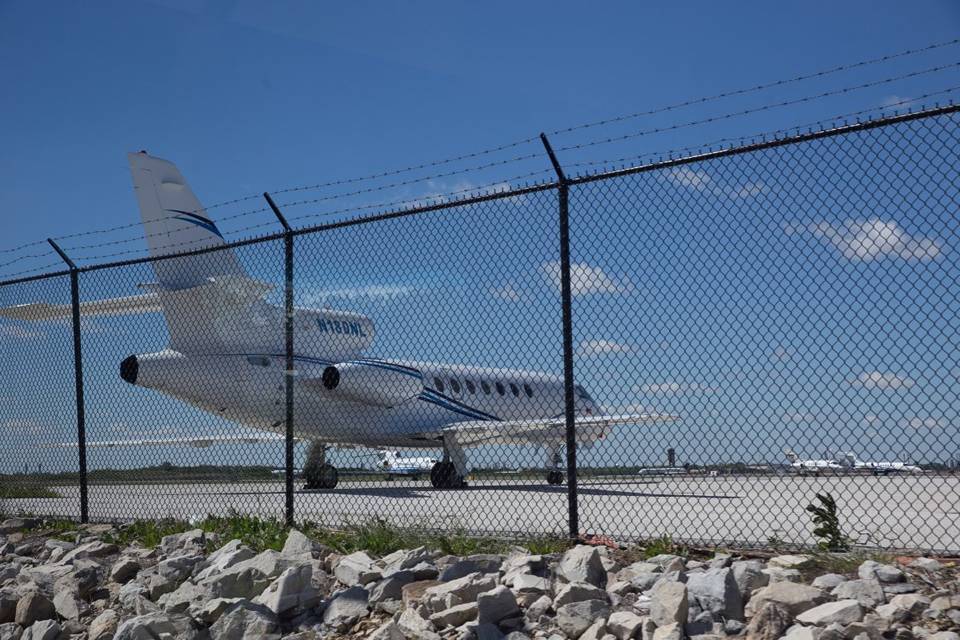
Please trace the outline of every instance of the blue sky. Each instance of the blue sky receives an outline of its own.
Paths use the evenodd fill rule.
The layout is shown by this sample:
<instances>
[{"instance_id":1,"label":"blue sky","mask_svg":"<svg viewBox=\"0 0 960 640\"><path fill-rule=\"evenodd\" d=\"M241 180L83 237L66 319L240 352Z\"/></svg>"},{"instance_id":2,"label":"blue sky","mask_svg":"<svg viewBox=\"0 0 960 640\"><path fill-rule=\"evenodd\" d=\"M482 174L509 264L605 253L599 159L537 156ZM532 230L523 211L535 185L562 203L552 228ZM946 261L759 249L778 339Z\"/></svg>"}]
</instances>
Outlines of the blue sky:
<instances>
[{"instance_id":1,"label":"blue sky","mask_svg":"<svg viewBox=\"0 0 960 640\"><path fill-rule=\"evenodd\" d=\"M581 123L650 109L953 39L960 24L960 7L951 2L815 2L798 5L691 3L679 6L615 3L588 12L574 3L331 4L230 2L26 3L0 3L0 67L10 89L0 101L2 248L137 222L125 152L141 148L176 161L205 204L270 190L346 179L469 153ZM842 447L897 458L919 449L929 458L956 442L956 302L957 259L949 229L952 213L933 201L878 210L868 185L853 175L852 198L816 194L830 181L811 183L799 198L772 167L785 158L772 154L765 165L723 164L582 190L574 199L574 260L588 283L578 297L578 376L606 405L660 408L689 416L674 432L658 426L652 441L626 434L631 459L659 460L668 441L689 452L684 459L706 459L695 446L706 436L725 437L730 457L771 458L788 442L812 455ZM556 293L549 266L556 258L552 196L545 194L468 210L459 218L390 225L306 240L300 256L301 301L359 309L379 318L378 354L558 371ZM959 84L956 68L803 103L661 133L638 133L959 62L960 47L953 46L812 81L551 137L570 173L612 161L829 119L849 112L919 106L921 96ZM128 353L162 348L163 328L155 318L90 323L88 330L92 435L118 437L186 426L197 433L231 428L168 401L124 388L115 376L116 361ZM511 185L553 177L536 141L493 154L375 181L278 195L290 217L410 200L484 185ZM24 372L35 368L56 389L54 406L20 375L7 377L0 391L10 411L8 433L35 440L37 430L70 424L70 379L61 370L70 348L66 329L6 325L1 348ZM61 242L80 262L143 254L137 226ZM209 210L231 238L277 229L253 199ZM143 269L91 278L87 295L125 295L152 276ZM57 262L39 246L0 255L0 277ZM63 283L44 283L0 293L0 304L63 298ZM275 254L249 249L243 258L258 277L277 280ZM860 238L886 230L900 242L863 255ZM877 168L887 179L884 203L896 201L897 167ZM741 236L711 225L711 213L741 221ZM564 147L626 134L628 140L578 149ZM729 321L732 311L753 305L756 315ZM633 194L630 211L618 204L618 188ZM620 459L609 449L597 448L594 461ZM848 336L842 347L821 338L836 332ZM938 295L911 307L917 289ZM532 158L474 170L469 168L528 155ZM390 183L461 171L392 188ZM825 281L837 307L820 298ZM669 274L664 282L650 282L651 271ZM790 286L770 293L778 277ZM647 226L628 223L641 214Z\"/></svg>"}]
</instances>

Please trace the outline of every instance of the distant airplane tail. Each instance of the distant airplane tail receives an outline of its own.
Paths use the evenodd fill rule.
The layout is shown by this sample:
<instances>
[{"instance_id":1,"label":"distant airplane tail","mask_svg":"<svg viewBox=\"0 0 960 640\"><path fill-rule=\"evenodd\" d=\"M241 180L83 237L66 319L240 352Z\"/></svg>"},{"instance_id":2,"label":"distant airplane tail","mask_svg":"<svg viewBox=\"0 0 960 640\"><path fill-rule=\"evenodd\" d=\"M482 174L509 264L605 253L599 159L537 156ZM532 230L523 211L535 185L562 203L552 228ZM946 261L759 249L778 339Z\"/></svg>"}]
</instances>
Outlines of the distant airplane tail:
<instances>
[{"instance_id":1,"label":"distant airplane tail","mask_svg":"<svg viewBox=\"0 0 960 640\"><path fill-rule=\"evenodd\" d=\"M787 448L783 450L788 462L792 463L796 462L799 458L792 449Z\"/></svg>"},{"instance_id":2,"label":"distant airplane tail","mask_svg":"<svg viewBox=\"0 0 960 640\"><path fill-rule=\"evenodd\" d=\"M135 192L139 204L145 235L151 256L156 257L187 251L225 246L222 234L192 191L181 173L174 164L142 152L128 154ZM213 276L245 276L232 250L224 249L197 255L154 261L153 266L160 285L166 289L177 290L204 284Z\"/></svg>"},{"instance_id":3,"label":"distant airplane tail","mask_svg":"<svg viewBox=\"0 0 960 640\"><path fill-rule=\"evenodd\" d=\"M840 455L838 461L842 466L847 467L852 469L856 467L858 461L854 453L848 452Z\"/></svg>"}]
</instances>

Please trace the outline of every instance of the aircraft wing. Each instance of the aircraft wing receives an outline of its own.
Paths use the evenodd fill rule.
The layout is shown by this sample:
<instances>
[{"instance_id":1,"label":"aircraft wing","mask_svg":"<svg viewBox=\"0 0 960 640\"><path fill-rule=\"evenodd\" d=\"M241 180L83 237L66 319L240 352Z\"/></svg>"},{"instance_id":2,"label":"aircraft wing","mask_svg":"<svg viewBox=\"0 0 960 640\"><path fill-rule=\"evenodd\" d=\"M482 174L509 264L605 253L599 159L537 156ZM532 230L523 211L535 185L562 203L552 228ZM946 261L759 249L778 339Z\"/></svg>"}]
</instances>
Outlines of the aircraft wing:
<instances>
[{"instance_id":1,"label":"aircraft wing","mask_svg":"<svg viewBox=\"0 0 960 640\"><path fill-rule=\"evenodd\" d=\"M83 302L80 305L80 316L100 316L137 314L157 312L161 311L161 305L158 297L154 292L132 296ZM68 304L52 304L39 302L0 308L0 317L28 321L41 321L67 319L72 318L72 307Z\"/></svg>"},{"instance_id":2,"label":"aircraft wing","mask_svg":"<svg viewBox=\"0 0 960 640\"><path fill-rule=\"evenodd\" d=\"M562 416L553 418L524 420L490 421L465 421L449 425L442 430L443 433L452 433L459 444L468 446L490 444L551 444L564 441L566 430L566 419ZM679 416L667 414L642 413L642 414L585 415L574 416L577 440L581 442L592 442L605 436L610 426L617 424L640 424L656 422L667 422L677 420Z\"/></svg>"},{"instance_id":3,"label":"aircraft wing","mask_svg":"<svg viewBox=\"0 0 960 640\"><path fill-rule=\"evenodd\" d=\"M90 441L86 442L87 447L109 448L118 447L174 446L188 446L198 448L206 448L218 444L257 444L271 442L282 442L286 439L281 434L265 434L263 435L248 435L234 436L212 435L168 438L162 439L138 439L124 440ZM78 448L78 442L66 442L64 443L51 443L46 446L60 448Z\"/></svg>"}]
</instances>

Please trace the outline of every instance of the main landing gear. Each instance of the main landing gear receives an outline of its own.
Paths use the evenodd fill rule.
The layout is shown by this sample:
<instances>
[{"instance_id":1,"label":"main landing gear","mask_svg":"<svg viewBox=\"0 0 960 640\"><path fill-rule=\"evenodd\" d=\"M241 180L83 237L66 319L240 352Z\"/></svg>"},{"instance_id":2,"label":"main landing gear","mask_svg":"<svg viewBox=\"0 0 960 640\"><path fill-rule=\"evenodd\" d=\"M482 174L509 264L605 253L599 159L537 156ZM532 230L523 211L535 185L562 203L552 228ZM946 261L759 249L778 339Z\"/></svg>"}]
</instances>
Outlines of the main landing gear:
<instances>
[{"instance_id":1,"label":"main landing gear","mask_svg":"<svg viewBox=\"0 0 960 640\"><path fill-rule=\"evenodd\" d=\"M463 488L468 485L465 479L466 471L466 457L461 446L456 441L454 435L446 435L443 439L443 457L441 461L434 464L430 472L431 483L434 488L441 489Z\"/></svg>"},{"instance_id":2,"label":"main landing gear","mask_svg":"<svg viewBox=\"0 0 960 640\"><path fill-rule=\"evenodd\" d=\"M561 469L562 459L559 447L552 446L547 448L547 469L546 480L549 485L556 486L562 485L565 481L565 477Z\"/></svg>"},{"instance_id":3,"label":"main landing gear","mask_svg":"<svg viewBox=\"0 0 960 640\"><path fill-rule=\"evenodd\" d=\"M323 443L313 442L309 451L303 472L305 482L304 489L331 489L336 487L339 481L338 472L335 466L327 464L325 459L326 447Z\"/></svg>"}]
</instances>

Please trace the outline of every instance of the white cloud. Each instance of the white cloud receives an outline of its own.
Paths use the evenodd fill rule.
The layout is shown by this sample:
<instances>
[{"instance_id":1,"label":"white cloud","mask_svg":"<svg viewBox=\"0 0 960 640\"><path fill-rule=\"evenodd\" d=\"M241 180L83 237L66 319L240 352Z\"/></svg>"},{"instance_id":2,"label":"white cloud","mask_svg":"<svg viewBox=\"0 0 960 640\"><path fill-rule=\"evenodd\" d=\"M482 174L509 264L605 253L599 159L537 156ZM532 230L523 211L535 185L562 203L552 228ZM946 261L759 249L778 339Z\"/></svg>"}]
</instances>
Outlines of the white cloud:
<instances>
[{"instance_id":1,"label":"white cloud","mask_svg":"<svg viewBox=\"0 0 960 640\"><path fill-rule=\"evenodd\" d=\"M511 302L520 302L523 298L522 294L517 290L513 284L509 282L498 287L490 287L488 291L491 296L503 300Z\"/></svg>"},{"instance_id":2,"label":"white cloud","mask_svg":"<svg viewBox=\"0 0 960 640\"><path fill-rule=\"evenodd\" d=\"M900 423L902 427L917 430L931 430L943 428L948 425L947 421L941 418L929 417L920 417L919 416L905 419Z\"/></svg>"},{"instance_id":3,"label":"white cloud","mask_svg":"<svg viewBox=\"0 0 960 640\"><path fill-rule=\"evenodd\" d=\"M414 294L418 290L414 287L405 285L382 285L372 284L353 287L309 292L303 295L302 303L308 305L321 305L333 299L355 300L364 299L394 299Z\"/></svg>"},{"instance_id":4,"label":"white cloud","mask_svg":"<svg viewBox=\"0 0 960 640\"><path fill-rule=\"evenodd\" d=\"M691 393L710 393L716 390L708 386L695 383L689 383L674 381L668 381L666 382L646 384L635 387L635 391L643 393L670 395L675 395Z\"/></svg>"},{"instance_id":5,"label":"white cloud","mask_svg":"<svg viewBox=\"0 0 960 640\"><path fill-rule=\"evenodd\" d=\"M836 225L826 222L815 223L808 226L807 231L820 238L828 241L845 257L851 260L869 261L886 257L895 257L911 260L927 260L935 258L942 253L942 244L939 240L910 234L895 222L874 218L863 221L851 220ZM788 226L786 230L789 234L796 231L798 227Z\"/></svg>"},{"instance_id":6,"label":"white cloud","mask_svg":"<svg viewBox=\"0 0 960 640\"><path fill-rule=\"evenodd\" d=\"M20 340L30 340L43 337L42 333L30 330L18 324L0 324L0 336L4 336Z\"/></svg>"},{"instance_id":7,"label":"white cloud","mask_svg":"<svg viewBox=\"0 0 960 640\"><path fill-rule=\"evenodd\" d=\"M582 355L589 356L608 354L618 354L629 353L633 351L633 347L631 345L619 343L615 341L600 339L594 340L586 340L581 342L578 348L578 352Z\"/></svg>"},{"instance_id":8,"label":"white cloud","mask_svg":"<svg viewBox=\"0 0 960 640\"><path fill-rule=\"evenodd\" d=\"M625 279L619 282L607 274L599 267L595 267L585 263L571 263L570 270L571 295L576 296L599 293L626 293L632 291L632 285ZM559 261L545 262L541 267L541 271L558 291L561 290L562 283L561 272L561 265Z\"/></svg>"},{"instance_id":9,"label":"white cloud","mask_svg":"<svg viewBox=\"0 0 960 640\"><path fill-rule=\"evenodd\" d=\"M872 371L863 373L849 383L853 386L869 389L892 390L907 389L911 387L915 384L913 380L908 377L902 376L889 372Z\"/></svg>"},{"instance_id":10,"label":"white cloud","mask_svg":"<svg viewBox=\"0 0 960 640\"><path fill-rule=\"evenodd\" d=\"M748 182L741 185L730 187L715 184L708 172L701 170L695 170L688 167L676 167L665 173L668 180L677 185L694 190L737 199L754 197L768 190L765 184L761 182Z\"/></svg>"}]
</instances>

